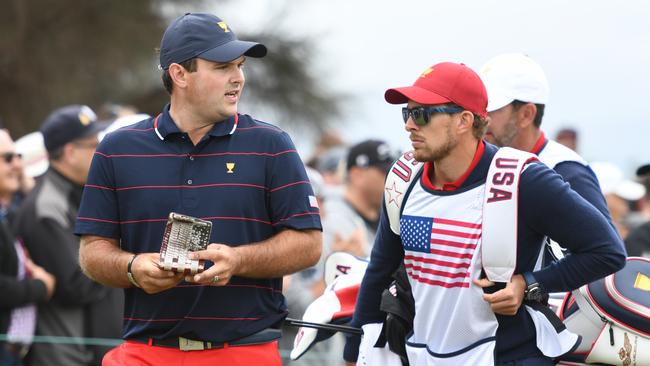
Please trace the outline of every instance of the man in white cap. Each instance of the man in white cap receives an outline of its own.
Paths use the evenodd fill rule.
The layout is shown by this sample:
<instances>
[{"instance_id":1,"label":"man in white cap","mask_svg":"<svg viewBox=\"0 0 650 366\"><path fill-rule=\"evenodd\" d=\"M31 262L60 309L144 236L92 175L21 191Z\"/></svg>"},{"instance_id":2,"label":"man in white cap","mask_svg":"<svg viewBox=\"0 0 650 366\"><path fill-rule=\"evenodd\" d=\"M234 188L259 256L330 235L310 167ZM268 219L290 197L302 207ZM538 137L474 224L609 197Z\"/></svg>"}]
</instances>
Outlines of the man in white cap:
<instances>
[{"instance_id":1,"label":"man in white cap","mask_svg":"<svg viewBox=\"0 0 650 366\"><path fill-rule=\"evenodd\" d=\"M593 205L612 223L611 218L596 176L585 160L574 151L546 137L540 127L549 97L549 87L547 79L540 65L526 55L518 53L509 53L494 57L485 64L479 73L488 93L488 113L490 120L485 136L487 141L498 146L506 146L533 153L538 156L540 160L559 174L570 184L571 188Z\"/></svg>"}]
</instances>

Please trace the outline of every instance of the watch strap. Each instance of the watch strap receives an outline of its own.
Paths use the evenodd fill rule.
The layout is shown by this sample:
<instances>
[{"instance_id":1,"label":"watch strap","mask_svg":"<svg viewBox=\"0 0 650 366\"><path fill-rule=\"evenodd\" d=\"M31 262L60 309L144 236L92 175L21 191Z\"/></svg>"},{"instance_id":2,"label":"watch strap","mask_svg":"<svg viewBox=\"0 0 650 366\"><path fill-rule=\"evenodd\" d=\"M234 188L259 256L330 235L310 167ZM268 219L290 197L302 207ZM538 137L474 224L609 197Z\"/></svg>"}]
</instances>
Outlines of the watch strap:
<instances>
[{"instance_id":1,"label":"watch strap","mask_svg":"<svg viewBox=\"0 0 650 366\"><path fill-rule=\"evenodd\" d=\"M138 288L142 288L141 287L137 282L132 272L132 265L134 261L137 256L137 254L133 255L128 264L127 269L127 277L130 283L134 286Z\"/></svg>"},{"instance_id":2,"label":"watch strap","mask_svg":"<svg viewBox=\"0 0 650 366\"><path fill-rule=\"evenodd\" d=\"M522 274L522 275L525 281L527 289L532 285L538 284L538 283L532 272L526 272Z\"/></svg>"}]
</instances>

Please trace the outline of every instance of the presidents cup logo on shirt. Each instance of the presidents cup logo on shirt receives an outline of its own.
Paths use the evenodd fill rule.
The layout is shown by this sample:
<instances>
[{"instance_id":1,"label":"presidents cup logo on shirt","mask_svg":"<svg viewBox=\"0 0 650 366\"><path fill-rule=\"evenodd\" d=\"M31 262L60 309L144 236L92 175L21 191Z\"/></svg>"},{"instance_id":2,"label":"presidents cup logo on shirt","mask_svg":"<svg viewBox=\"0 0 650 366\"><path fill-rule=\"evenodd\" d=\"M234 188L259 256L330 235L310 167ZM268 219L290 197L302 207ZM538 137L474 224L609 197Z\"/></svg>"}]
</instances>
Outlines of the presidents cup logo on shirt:
<instances>
[{"instance_id":1,"label":"presidents cup logo on shirt","mask_svg":"<svg viewBox=\"0 0 650 366\"><path fill-rule=\"evenodd\" d=\"M232 174L234 173L235 163L233 162L228 162L230 163L226 163L226 167L227 171L228 174Z\"/></svg>"}]
</instances>

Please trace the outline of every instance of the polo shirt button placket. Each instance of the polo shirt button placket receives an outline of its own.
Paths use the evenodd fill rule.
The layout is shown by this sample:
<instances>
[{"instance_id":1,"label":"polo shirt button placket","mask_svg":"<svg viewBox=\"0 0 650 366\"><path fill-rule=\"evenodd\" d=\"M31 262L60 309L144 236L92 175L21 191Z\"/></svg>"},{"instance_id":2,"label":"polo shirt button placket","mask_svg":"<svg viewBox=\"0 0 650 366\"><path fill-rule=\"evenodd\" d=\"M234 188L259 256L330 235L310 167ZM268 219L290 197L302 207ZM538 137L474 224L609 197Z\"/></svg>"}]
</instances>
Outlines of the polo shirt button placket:
<instances>
[{"instance_id":1,"label":"polo shirt button placket","mask_svg":"<svg viewBox=\"0 0 650 366\"><path fill-rule=\"evenodd\" d=\"M192 185L193 182L192 179L188 179L187 182L188 185Z\"/></svg>"}]
</instances>

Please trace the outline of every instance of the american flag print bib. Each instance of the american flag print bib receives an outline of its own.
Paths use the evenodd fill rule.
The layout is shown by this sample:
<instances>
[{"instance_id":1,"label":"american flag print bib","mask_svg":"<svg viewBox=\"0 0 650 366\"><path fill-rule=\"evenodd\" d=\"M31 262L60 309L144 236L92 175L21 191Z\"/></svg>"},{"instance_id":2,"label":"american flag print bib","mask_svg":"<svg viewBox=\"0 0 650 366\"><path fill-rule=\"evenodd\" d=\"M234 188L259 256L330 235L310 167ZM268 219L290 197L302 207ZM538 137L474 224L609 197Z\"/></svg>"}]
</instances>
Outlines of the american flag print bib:
<instances>
[{"instance_id":1,"label":"american flag print bib","mask_svg":"<svg viewBox=\"0 0 650 366\"><path fill-rule=\"evenodd\" d=\"M469 269L473 255L477 248L481 237L481 224L477 223L454 220L441 217L432 218L419 216L403 215L401 221L401 236L404 247L410 254L405 255L406 269L414 280L434 286L438 286L450 288L455 287L469 288Z\"/></svg>"},{"instance_id":2,"label":"american flag print bib","mask_svg":"<svg viewBox=\"0 0 650 366\"><path fill-rule=\"evenodd\" d=\"M414 351L427 349L423 352L410 352L410 356L418 354L427 359L424 363L418 362L411 364L441 364L444 360L458 364L471 360L482 360L480 364L491 364L493 359L497 321L487 302L482 299L483 291L471 281L481 275L481 249L484 184L456 192L431 193L423 188L420 182L416 182L405 202L400 222L400 235L404 250L404 262L415 301L416 310L413 334L406 344Z\"/></svg>"}]
</instances>

